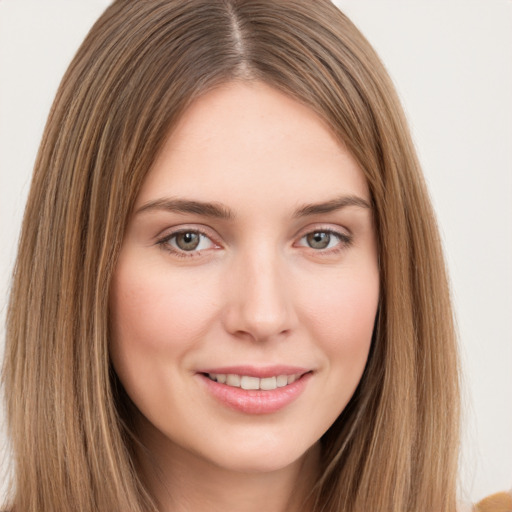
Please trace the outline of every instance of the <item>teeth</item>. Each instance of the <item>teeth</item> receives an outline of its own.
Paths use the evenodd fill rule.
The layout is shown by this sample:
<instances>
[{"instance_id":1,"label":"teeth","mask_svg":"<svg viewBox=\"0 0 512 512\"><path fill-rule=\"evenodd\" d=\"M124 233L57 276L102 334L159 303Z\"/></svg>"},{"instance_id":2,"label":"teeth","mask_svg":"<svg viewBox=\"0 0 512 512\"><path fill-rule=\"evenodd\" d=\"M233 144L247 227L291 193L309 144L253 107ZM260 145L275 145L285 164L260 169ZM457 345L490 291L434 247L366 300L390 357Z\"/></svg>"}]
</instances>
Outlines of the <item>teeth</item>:
<instances>
[{"instance_id":1,"label":"teeth","mask_svg":"<svg viewBox=\"0 0 512 512\"><path fill-rule=\"evenodd\" d=\"M260 389L265 390L272 390L277 388L277 378L275 377L271 377L269 378L264 378L260 379Z\"/></svg>"},{"instance_id":2,"label":"teeth","mask_svg":"<svg viewBox=\"0 0 512 512\"><path fill-rule=\"evenodd\" d=\"M260 379L255 377L246 376L242 376L241 379L241 386L243 389L250 390L256 390L260 388Z\"/></svg>"},{"instance_id":3,"label":"teeth","mask_svg":"<svg viewBox=\"0 0 512 512\"><path fill-rule=\"evenodd\" d=\"M210 373L208 375L211 380L233 387L240 387L246 390L273 390L291 384L300 378L301 374L287 375L281 375L264 378L259 378L250 376L231 374L216 374Z\"/></svg>"},{"instance_id":4,"label":"teeth","mask_svg":"<svg viewBox=\"0 0 512 512\"><path fill-rule=\"evenodd\" d=\"M236 387L240 387L241 383L241 378L239 375L229 374L228 373L226 380L226 384L229 386Z\"/></svg>"},{"instance_id":5,"label":"teeth","mask_svg":"<svg viewBox=\"0 0 512 512\"><path fill-rule=\"evenodd\" d=\"M288 383L288 377L285 375L281 375L276 377L277 384L277 387L282 387L287 385Z\"/></svg>"}]
</instances>

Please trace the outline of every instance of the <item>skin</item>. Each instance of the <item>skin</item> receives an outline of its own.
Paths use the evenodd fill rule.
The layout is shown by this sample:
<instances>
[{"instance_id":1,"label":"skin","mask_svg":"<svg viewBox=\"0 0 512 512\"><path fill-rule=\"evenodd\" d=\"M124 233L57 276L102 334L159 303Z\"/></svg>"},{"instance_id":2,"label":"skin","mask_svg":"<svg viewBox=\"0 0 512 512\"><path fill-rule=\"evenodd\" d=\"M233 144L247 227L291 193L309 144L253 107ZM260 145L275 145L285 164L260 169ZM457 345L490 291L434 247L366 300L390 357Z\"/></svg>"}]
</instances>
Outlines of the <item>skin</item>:
<instances>
[{"instance_id":1,"label":"skin","mask_svg":"<svg viewBox=\"0 0 512 512\"><path fill-rule=\"evenodd\" d=\"M260 82L233 82L206 93L185 112L145 179L128 225L111 287L112 365L136 407L136 429L148 451L140 458L143 473L162 510L191 511L292 511L300 508L318 473L319 440L347 404L361 377L368 355L379 296L379 279L376 242L367 183L355 160L312 110ZM246 364L258 368L278 364L299 366L311 372L302 392L293 402L273 413L251 414L230 408L209 393L200 369ZM175 198L213 203L232 213L230 218L213 217L202 212L173 211L160 205ZM196 250L183 250L183 236L173 236L176 230L204 233ZM332 202L349 196L349 204L329 211L304 211L304 205ZM315 244L315 235L329 242L325 248Z\"/></svg>"}]
</instances>

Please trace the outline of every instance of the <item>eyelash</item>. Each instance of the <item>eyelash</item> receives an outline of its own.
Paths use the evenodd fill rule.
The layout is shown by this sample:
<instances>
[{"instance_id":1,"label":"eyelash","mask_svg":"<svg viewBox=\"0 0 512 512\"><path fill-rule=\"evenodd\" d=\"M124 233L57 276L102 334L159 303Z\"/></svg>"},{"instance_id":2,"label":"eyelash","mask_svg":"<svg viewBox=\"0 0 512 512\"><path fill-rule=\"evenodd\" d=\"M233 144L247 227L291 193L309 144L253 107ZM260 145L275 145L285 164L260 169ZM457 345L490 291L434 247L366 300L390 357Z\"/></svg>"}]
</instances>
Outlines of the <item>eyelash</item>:
<instances>
[{"instance_id":1,"label":"eyelash","mask_svg":"<svg viewBox=\"0 0 512 512\"><path fill-rule=\"evenodd\" d=\"M301 236L300 239L301 240L305 239L308 235L322 233L337 238L338 242L335 247L328 249L315 249L311 247L307 246L302 246L310 249L321 256L325 255L325 256L337 254L351 246L353 241L353 237L344 233L328 228L324 229L320 228L310 231L309 231Z\"/></svg>"},{"instance_id":2,"label":"eyelash","mask_svg":"<svg viewBox=\"0 0 512 512\"><path fill-rule=\"evenodd\" d=\"M186 251L177 249L171 246L169 243L173 238L175 238L181 234L191 233L193 234L197 234L202 237L209 239L214 245L218 245L213 241L211 236L204 231L195 227L194 229L180 229L164 236L156 242L162 249L170 253L175 256L182 258L190 258L199 256L202 250Z\"/></svg>"},{"instance_id":3,"label":"eyelash","mask_svg":"<svg viewBox=\"0 0 512 512\"><path fill-rule=\"evenodd\" d=\"M202 237L209 239L214 245L218 245L209 234L198 228L192 229L181 229L168 234L157 240L156 244L160 246L164 250L175 256L182 258L190 258L197 257L201 254L202 250L196 250L188 251L176 249L169 244L170 241L181 234L189 233L196 234ZM324 256L337 254L342 251L351 246L353 242L353 236L330 229L324 229L320 228L304 233L299 240L303 240L309 235L317 233L324 233L337 238L339 242L335 247L328 249L315 249L305 245L300 247L306 247L319 255Z\"/></svg>"}]
</instances>

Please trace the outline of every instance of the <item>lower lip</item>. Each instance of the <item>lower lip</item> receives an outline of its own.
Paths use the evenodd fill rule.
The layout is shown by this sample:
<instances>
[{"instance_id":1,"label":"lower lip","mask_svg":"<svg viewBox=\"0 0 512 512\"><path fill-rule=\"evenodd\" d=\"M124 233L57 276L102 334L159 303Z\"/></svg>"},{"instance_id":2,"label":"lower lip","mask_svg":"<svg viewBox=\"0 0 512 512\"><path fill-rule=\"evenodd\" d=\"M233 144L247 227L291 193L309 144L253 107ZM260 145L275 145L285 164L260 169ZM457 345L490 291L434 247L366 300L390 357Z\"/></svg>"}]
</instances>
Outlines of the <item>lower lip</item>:
<instances>
[{"instance_id":1,"label":"lower lip","mask_svg":"<svg viewBox=\"0 0 512 512\"><path fill-rule=\"evenodd\" d=\"M293 383L273 390L245 390L241 388L225 385L212 380L203 374L197 374L205 384L208 390L215 398L228 407L247 414L267 414L274 413L284 408L298 398L303 391L312 374L306 373Z\"/></svg>"}]
</instances>

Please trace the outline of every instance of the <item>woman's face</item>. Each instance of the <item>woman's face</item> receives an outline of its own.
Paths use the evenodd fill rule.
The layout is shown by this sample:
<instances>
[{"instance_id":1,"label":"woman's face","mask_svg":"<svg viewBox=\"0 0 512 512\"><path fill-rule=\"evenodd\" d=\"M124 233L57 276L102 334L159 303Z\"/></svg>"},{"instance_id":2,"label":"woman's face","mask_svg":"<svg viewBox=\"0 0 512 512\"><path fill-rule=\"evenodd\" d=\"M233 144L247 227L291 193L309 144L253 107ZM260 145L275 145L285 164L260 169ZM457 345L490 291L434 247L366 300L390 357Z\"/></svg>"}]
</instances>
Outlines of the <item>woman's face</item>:
<instances>
[{"instance_id":1,"label":"woman's face","mask_svg":"<svg viewBox=\"0 0 512 512\"><path fill-rule=\"evenodd\" d=\"M258 82L229 84L205 94L188 109L168 140L143 184L127 229L111 287L112 361L120 380L140 413L138 428L162 453L183 454L200 461L238 471L270 471L295 463L314 445L346 406L360 379L367 360L379 296L379 280L376 243L368 188L360 167L314 112L270 87Z\"/></svg>"}]
</instances>

